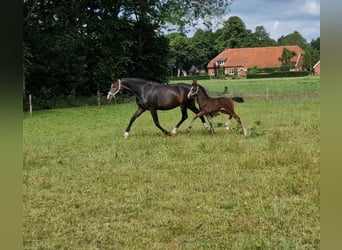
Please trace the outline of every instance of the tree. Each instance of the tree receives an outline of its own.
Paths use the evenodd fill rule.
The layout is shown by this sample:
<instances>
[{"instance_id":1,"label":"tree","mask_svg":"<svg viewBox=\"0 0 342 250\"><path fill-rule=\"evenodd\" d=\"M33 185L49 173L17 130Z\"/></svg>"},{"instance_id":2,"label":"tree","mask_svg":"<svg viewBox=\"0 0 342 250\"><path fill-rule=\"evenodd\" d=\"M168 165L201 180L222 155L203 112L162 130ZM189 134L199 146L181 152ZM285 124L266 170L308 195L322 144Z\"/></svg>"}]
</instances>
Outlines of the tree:
<instances>
[{"instance_id":1,"label":"tree","mask_svg":"<svg viewBox=\"0 0 342 250\"><path fill-rule=\"evenodd\" d=\"M258 26L255 28L255 32L253 34L255 38L255 43L254 41L253 47L260 47L269 46L273 46L277 45L277 42L274 40L270 38L269 34L264 27L265 26Z\"/></svg>"},{"instance_id":2,"label":"tree","mask_svg":"<svg viewBox=\"0 0 342 250\"><path fill-rule=\"evenodd\" d=\"M231 16L228 20L224 22L224 25L222 29L218 30L218 34L217 38L215 42L216 43L215 48L217 51L221 51L226 48L237 48L246 47L246 43L249 39L248 35L250 34L250 30L249 33L244 23L240 18L236 16Z\"/></svg>"},{"instance_id":3,"label":"tree","mask_svg":"<svg viewBox=\"0 0 342 250\"><path fill-rule=\"evenodd\" d=\"M309 46L310 47L305 50L305 52L303 64L304 68L311 72L313 71L313 67L320 59L320 38L315 39L317 40L312 40Z\"/></svg>"},{"instance_id":4,"label":"tree","mask_svg":"<svg viewBox=\"0 0 342 250\"><path fill-rule=\"evenodd\" d=\"M292 66L291 64L291 60L295 55L296 57L296 53L293 51L288 50L287 48L283 48L283 51L281 57L280 56L279 60L282 64L282 68L285 70L289 70Z\"/></svg>"},{"instance_id":5,"label":"tree","mask_svg":"<svg viewBox=\"0 0 342 250\"><path fill-rule=\"evenodd\" d=\"M97 90L106 91L110 82L115 78L131 75L162 81L167 77L167 63L169 55L168 42L160 33L162 28L171 24L180 29L185 29L186 26L203 21L206 25L210 27L210 18L214 16L220 17L227 13L231 0L212 0L206 1L178 0L156 1L134 0L128 1L106 0L91 1L85 0L65 0L57 1L35 0L24 0L23 11L24 20L23 33L26 55L23 61L25 70L25 91L32 93L42 103L41 107L52 107L54 99L77 93L83 95L91 95ZM181 67L187 67L186 62Z\"/></svg>"},{"instance_id":6,"label":"tree","mask_svg":"<svg viewBox=\"0 0 342 250\"><path fill-rule=\"evenodd\" d=\"M206 65L207 65L210 59L217 55L218 51L214 49L214 38L213 33L209 31L205 31L201 29L198 29L190 40L190 45L192 48L193 53L192 60L192 64L193 64L199 69L206 69Z\"/></svg>"},{"instance_id":7,"label":"tree","mask_svg":"<svg viewBox=\"0 0 342 250\"><path fill-rule=\"evenodd\" d=\"M85 68L85 50L81 22L84 17L77 14L79 8L82 8L82 2L78 1L53 3L48 1L37 0L31 5L27 5L31 2L24 2L24 42L26 49L31 55L30 64L24 63L27 70L25 79L26 81L25 89L39 99L44 100L42 106L47 106L54 101L54 97L62 95L63 96L69 95L78 85L82 84L86 73Z\"/></svg>"},{"instance_id":8,"label":"tree","mask_svg":"<svg viewBox=\"0 0 342 250\"><path fill-rule=\"evenodd\" d=\"M177 68L177 74L178 78L181 74L181 72L184 68L186 70L190 68L192 51L189 40L186 36L179 33L174 33L167 36L169 40L170 52L171 56L170 61L174 63Z\"/></svg>"},{"instance_id":9,"label":"tree","mask_svg":"<svg viewBox=\"0 0 342 250\"><path fill-rule=\"evenodd\" d=\"M307 42L298 31L294 31L294 32L285 36L281 36L278 40L279 45L297 45L301 47L301 48L305 50L308 46Z\"/></svg>"},{"instance_id":10,"label":"tree","mask_svg":"<svg viewBox=\"0 0 342 250\"><path fill-rule=\"evenodd\" d=\"M316 38L318 39L313 39L310 44L311 48L316 49L314 50L320 51L320 37Z\"/></svg>"},{"instance_id":11,"label":"tree","mask_svg":"<svg viewBox=\"0 0 342 250\"><path fill-rule=\"evenodd\" d=\"M154 0L155 6L154 10L160 18L159 19L159 23L162 27L167 28L173 25L181 33L188 27L193 27L200 23L204 24L209 30L212 27L213 21L219 19L224 16L230 11L229 7L233 0L208 0L204 1L200 0L195 1L193 0L176 0L158 1Z\"/></svg>"}]
</instances>

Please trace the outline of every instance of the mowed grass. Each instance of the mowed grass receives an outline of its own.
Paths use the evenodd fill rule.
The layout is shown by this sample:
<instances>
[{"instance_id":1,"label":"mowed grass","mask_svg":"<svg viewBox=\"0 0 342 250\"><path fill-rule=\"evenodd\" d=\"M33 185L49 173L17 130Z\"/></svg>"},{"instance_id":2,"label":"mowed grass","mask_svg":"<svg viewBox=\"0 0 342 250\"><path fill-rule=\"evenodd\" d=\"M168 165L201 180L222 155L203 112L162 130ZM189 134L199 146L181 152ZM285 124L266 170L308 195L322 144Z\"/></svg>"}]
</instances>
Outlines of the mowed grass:
<instances>
[{"instance_id":1,"label":"mowed grass","mask_svg":"<svg viewBox=\"0 0 342 250\"><path fill-rule=\"evenodd\" d=\"M319 206L320 121L319 78L282 79L227 82L213 81L199 82L212 91L219 91L226 84L246 99L245 103L236 103L235 108L248 130L248 138L244 137L236 122L232 122L233 129L228 132L224 130L225 115L214 117L215 134L206 133L202 126L200 120L196 121L191 132L185 132L190 119L186 120L175 137L166 137L155 127L149 112L144 113L134 124L128 140L122 137L130 118L137 108L135 103L114 103L107 105L34 112L32 116L25 113L23 120L23 192L23 231L24 249L318 249L320 241ZM181 117L178 109L158 112L162 126L171 130ZM266 88L279 90L267 93L256 90ZM194 115L189 110L189 119ZM253 86L249 92L247 86Z\"/></svg>"}]
</instances>

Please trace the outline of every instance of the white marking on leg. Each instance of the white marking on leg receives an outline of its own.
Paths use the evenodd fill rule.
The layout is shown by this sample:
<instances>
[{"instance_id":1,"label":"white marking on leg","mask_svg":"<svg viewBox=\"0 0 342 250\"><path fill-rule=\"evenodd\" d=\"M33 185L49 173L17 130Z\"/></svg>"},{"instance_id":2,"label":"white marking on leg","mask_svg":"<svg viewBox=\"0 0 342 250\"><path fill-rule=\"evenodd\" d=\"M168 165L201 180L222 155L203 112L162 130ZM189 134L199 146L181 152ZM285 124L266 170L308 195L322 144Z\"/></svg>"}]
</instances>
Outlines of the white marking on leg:
<instances>
[{"instance_id":1,"label":"white marking on leg","mask_svg":"<svg viewBox=\"0 0 342 250\"><path fill-rule=\"evenodd\" d=\"M129 133L127 131L126 133L125 131L124 136L125 139L128 138Z\"/></svg>"},{"instance_id":2,"label":"white marking on leg","mask_svg":"<svg viewBox=\"0 0 342 250\"><path fill-rule=\"evenodd\" d=\"M245 136L247 136L247 129L243 127L243 131Z\"/></svg>"},{"instance_id":3,"label":"white marking on leg","mask_svg":"<svg viewBox=\"0 0 342 250\"><path fill-rule=\"evenodd\" d=\"M175 135L177 132L177 128L175 128L177 127L173 128L172 133L171 131L172 135Z\"/></svg>"},{"instance_id":4,"label":"white marking on leg","mask_svg":"<svg viewBox=\"0 0 342 250\"><path fill-rule=\"evenodd\" d=\"M241 125L243 130L244 136L247 136L247 130L241 122Z\"/></svg>"},{"instance_id":5,"label":"white marking on leg","mask_svg":"<svg viewBox=\"0 0 342 250\"><path fill-rule=\"evenodd\" d=\"M207 123L203 123L203 127L207 130L209 130L209 127Z\"/></svg>"},{"instance_id":6,"label":"white marking on leg","mask_svg":"<svg viewBox=\"0 0 342 250\"><path fill-rule=\"evenodd\" d=\"M225 124L226 131L227 130L231 129L230 128L230 126L231 120L227 120Z\"/></svg>"}]
</instances>

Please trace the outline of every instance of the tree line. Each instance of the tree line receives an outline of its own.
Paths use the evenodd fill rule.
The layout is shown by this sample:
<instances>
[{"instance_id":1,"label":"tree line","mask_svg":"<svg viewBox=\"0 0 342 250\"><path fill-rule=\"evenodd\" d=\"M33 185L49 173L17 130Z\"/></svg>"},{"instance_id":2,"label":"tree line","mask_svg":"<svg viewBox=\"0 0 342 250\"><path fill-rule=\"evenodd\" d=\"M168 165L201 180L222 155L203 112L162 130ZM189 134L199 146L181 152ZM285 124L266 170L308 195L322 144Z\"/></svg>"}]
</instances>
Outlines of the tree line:
<instances>
[{"instance_id":1,"label":"tree line","mask_svg":"<svg viewBox=\"0 0 342 250\"><path fill-rule=\"evenodd\" d=\"M28 94L33 95L37 105L41 108L53 108L52 100L78 96L91 96L98 92L106 93L113 79L128 76L140 77L165 83L170 75L180 75L183 70L193 74L205 70L208 62L225 48L252 47L297 44L306 51L305 66L308 70L319 60L320 43L319 38L308 43L297 31L281 37L276 41L271 38L263 26L256 27L254 32L248 29L239 17L234 16L225 21L223 27L214 32L211 30L213 17L223 17L227 12L232 0L209 0L205 1L179 0L158 1L154 0L133 0L129 1L117 0L62 0L58 1L42 0L24 0L23 11L24 18L23 31L23 67L24 71L23 88L24 99ZM188 28L193 27L200 22L205 25L206 29L198 29L190 39L185 35ZM163 31L170 27L174 27L167 35Z\"/></svg>"},{"instance_id":2,"label":"tree line","mask_svg":"<svg viewBox=\"0 0 342 250\"><path fill-rule=\"evenodd\" d=\"M210 60L226 48L264 47L269 46L298 45L305 50L304 63L304 68L311 72L313 65L320 59L320 38L315 39L308 43L298 31L282 36L277 40L271 39L264 26L257 26L254 31L247 29L243 21L238 16L233 16L224 22L223 27L214 32L207 30L198 29L190 39L181 33L173 33L165 36L169 39L169 45L171 53L168 63L174 67L174 72L170 73L179 76L182 70L192 73L191 71L206 70L206 66Z\"/></svg>"}]
</instances>

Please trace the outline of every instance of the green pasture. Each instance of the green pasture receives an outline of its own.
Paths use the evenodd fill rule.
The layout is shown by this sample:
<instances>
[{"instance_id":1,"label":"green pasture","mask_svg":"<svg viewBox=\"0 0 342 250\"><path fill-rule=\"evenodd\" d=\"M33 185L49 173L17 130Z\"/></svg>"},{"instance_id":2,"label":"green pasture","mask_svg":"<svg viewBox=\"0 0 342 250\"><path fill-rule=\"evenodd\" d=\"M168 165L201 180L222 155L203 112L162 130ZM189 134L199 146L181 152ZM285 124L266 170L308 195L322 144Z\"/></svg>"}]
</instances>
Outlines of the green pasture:
<instances>
[{"instance_id":1,"label":"green pasture","mask_svg":"<svg viewBox=\"0 0 342 250\"><path fill-rule=\"evenodd\" d=\"M130 118L137 108L135 102L114 102L107 105L37 111L32 114L23 113L23 249L318 249L320 241L320 207L319 203L320 157L320 79L315 77L298 78L219 81L215 80L199 81L213 96L223 95L224 86L228 87L228 95L235 94L245 98L245 103L236 103L235 108L248 130L248 137L244 137L236 122L232 122L233 129L227 132L224 128L225 115L214 116L215 134L210 134L203 129L200 120L196 121L190 133L185 130L191 119L186 120L175 137L167 137L155 127L148 111L142 114L133 125L128 140L122 137ZM161 124L170 131L180 118L180 109L158 112ZM189 110L189 119L194 114Z\"/></svg>"}]
</instances>

